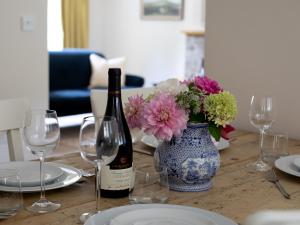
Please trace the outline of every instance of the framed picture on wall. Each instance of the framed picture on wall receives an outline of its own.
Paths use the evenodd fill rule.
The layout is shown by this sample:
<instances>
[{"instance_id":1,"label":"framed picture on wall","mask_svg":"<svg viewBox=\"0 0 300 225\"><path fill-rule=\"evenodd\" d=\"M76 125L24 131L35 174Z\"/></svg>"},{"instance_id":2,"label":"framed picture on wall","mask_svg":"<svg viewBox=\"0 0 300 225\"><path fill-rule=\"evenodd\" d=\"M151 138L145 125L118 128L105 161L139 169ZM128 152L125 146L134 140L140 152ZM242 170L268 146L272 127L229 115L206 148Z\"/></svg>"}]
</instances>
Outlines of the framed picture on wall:
<instances>
[{"instance_id":1,"label":"framed picture on wall","mask_svg":"<svg viewBox=\"0 0 300 225\"><path fill-rule=\"evenodd\" d=\"M141 18L145 20L182 20L183 18L183 12L184 0L140 0L141 4Z\"/></svg>"}]
</instances>

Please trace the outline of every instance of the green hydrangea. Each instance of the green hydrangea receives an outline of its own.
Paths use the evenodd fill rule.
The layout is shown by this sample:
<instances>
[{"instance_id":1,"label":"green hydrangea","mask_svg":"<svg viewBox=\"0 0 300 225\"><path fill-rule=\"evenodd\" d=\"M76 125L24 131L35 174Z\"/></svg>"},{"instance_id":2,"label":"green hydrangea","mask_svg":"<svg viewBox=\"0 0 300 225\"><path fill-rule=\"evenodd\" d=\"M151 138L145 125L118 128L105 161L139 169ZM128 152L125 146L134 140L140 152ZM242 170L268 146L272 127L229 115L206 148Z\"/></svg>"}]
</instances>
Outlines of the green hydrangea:
<instances>
[{"instance_id":1,"label":"green hydrangea","mask_svg":"<svg viewBox=\"0 0 300 225\"><path fill-rule=\"evenodd\" d=\"M207 117L208 120L213 122L218 126L225 126L225 125L230 123L235 117L237 113L237 106L235 97L230 93L227 91L225 91L218 94L213 94L205 97L204 102L204 110L206 111Z\"/></svg>"}]
</instances>

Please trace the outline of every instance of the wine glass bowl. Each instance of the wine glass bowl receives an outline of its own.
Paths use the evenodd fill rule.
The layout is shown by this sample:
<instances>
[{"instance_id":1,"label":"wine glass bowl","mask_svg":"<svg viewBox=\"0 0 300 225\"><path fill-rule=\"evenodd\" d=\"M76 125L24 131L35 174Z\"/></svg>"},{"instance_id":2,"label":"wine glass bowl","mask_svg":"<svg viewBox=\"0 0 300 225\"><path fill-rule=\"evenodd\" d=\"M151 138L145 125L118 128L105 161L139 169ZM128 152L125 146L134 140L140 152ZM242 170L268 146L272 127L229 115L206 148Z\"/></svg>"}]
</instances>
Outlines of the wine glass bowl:
<instances>
[{"instance_id":1,"label":"wine glass bowl","mask_svg":"<svg viewBox=\"0 0 300 225\"><path fill-rule=\"evenodd\" d=\"M250 107L249 116L250 123L255 127L260 130L266 130L270 128L275 119L275 113L276 113L274 109L275 108L274 103L274 101L272 97L261 97L260 99L256 99L259 97L252 96Z\"/></svg>"},{"instance_id":2,"label":"wine glass bowl","mask_svg":"<svg viewBox=\"0 0 300 225\"><path fill-rule=\"evenodd\" d=\"M40 174L41 192L40 199L36 202L34 202L31 206L27 207L28 210L35 213L45 213L53 211L60 208L61 204L51 202L47 200L45 196L44 172L44 167L43 167L45 155L51 152L55 149L58 144L60 136L60 130L59 126L56 112L53 110L33 109L35 110L28 111L25 116L25 124L23 134L24 142L28 150L33 154L38 156L40 160Z\"/></svg>"},{"instance_id":3,"label":"wine glass bowl","mask_svg":"<svg viewBox=\"0 0 300 225\"><path fill-rule=\"evenodd\" d=\"M256 128L259 130L260 134L260 157L258 161L254 163L247 165L250 170L259 171L265 171L269 169L270 169L269 165L262 161L262 148L263 134L266 130L270 128L275 120L276 114L276 108L274 100L274 98L268 96L266 97L252 96L250 105L249 116L250 123Z\"/></svg>"},{"instance_id":4,"label":"wine glass bowl","mask_svg":"<svg viewBox=\"0 0 300 225\"><path fill-rule=\"evenodd\" d=\"M113 161L117 154L118 147L119 145L118 126L115 117L106 116L102 118L102 122L98 131L96 146L97 158L99 161L105 165L107 165Z\"/></svg>"},{"instance_id":5,"label":"wine glass bowl","mask_svg":"<svg viewBox=\"0 0 300 225\"><path fill-rule=\"evenodd\" d=\"M81 149L80 153L82 158L86 161L92 164L93 164L95 168L97 165L96 161L97 157L95 148L97 135L96 131L95 122L95 117L93 116L87 116L89 117L84 117L80 128L79 138L80 148Z\"/></svg>"}]
</instances>

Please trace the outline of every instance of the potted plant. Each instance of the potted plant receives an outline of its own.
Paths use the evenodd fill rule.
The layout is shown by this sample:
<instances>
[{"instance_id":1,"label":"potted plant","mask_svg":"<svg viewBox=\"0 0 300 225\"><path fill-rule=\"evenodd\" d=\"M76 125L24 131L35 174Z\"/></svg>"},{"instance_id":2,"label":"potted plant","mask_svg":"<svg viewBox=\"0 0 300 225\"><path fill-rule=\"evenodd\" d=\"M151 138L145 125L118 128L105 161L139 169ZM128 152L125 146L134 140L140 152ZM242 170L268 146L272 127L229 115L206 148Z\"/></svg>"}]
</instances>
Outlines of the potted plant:
<instances>
[{"instance_id":1,"label":"potted plant","mask_svg":"<svg viewBox=\"0 0 300 225\"><path fill-rule=\"evenodd\" d=\"M230 124L234 119L237 113L237 106L235 97L229 92L222 89L218 82L207 77L196 76L193 80L188 80L181 82L176 79L172 79L159 83L153 93L148 96L140 96L138 95L129 97L129 102L125 104L125 113L129 127L142 129L146 134L153 135L161 142L155 152L155 156L160 166L167 167L169 179L170 188L174 190L183 191L201 191L209 189L212 186L211 179L215 174L220 165L219 154L212 141L211 136L217 141L222 137L228 140L228 133L235 129Z\"/></svg>"}]
</instances>

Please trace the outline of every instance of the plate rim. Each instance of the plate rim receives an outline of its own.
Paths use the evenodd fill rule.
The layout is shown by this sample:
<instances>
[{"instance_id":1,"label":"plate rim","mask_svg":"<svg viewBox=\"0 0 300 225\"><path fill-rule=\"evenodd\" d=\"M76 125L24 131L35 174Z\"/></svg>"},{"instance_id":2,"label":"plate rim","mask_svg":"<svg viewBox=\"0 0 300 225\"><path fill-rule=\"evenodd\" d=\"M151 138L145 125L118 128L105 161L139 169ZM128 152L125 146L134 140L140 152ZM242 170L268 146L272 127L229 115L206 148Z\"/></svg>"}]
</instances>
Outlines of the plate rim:
<instances>
[{"instance_id":1,"label":"plate rim","mask_svg":"<svg viewBox=\"0 0 300 225\"><path fill-rule=\"evenodd\" d=\"M134 212L139 213L143 213L140 211L145 211L149 214L154 213L152 210L152 212L147 211L150 209L158 211L160 211L164 214L163 209L169 210L173 210L178 211L185 213L189 213L198 216L198 218L201 218L207 221L202 221L200 222L205 222L206 224L213 225L217 225L211 218L205 215L194 212L196 211L183 209L175 208L167 208L169 207L163 208L156 208L152 207L154 208L146 208L133 210L125 212L122 213L116 216L111 219L110 224L113 225L112 221L113 222L115 220L121 220L125 221L124 216L126 216L126 214L133 214ZM132 216L134 215L127 215L127 217ZM184 214L183 214L179 216L184 216ZM174 211L174 215L176 215L175 213ZM188 216L187 214L186 216ZM128 221L127 222L128 224Z\"/></svg>"},{"instance_id":2,"label":"plate rim","mask_svg":"<svg viewBox=\"0 0 300 225\"><path fill-rule=\"evenodd\" d=\"M154 143L151 143L147 141L147 136L153 136L151 135L145 135L141 138L141 142L146 145L153 148L156 148L158 146ZM146 138L146 142L145 140Z\"/></svg>"},{"instance_id":3,"label":"plate rim","mask_svg":"<svg viewBox=\"0 0 300 225\"><path fill-rule=\"evenodd\" d=\"M274 162L275 167L281 171L293 176L300 177L300 171L298 172L295 170L290 169L290 167L293 163L293 161L292 160L297 157L300 157L300 154L292 154L294 155L290 155L282 157L281 157ZM287 163L287 165L284 169L281 165L281 163Z\"/></svg>"},{"instance_id":4,"label":"plate rim","mask_svg":"<svg viewBox=\"0 0 300 225\"><path fill-rule=\"evenodd\" d=\"M18 165L24 164L24 167L36 165L39 167L39 162L37 161L13 161L9 162L4 162L0 164L0 167L7 165L11 166L9 167L11 168L0 168L1 169L12 169L20 171L19 170ZM49 162L45 162L44 166L49 166L47 167L58 169L57 172L59 171L58 175L49 179L45 180L45 184L48 184L52 182L60 177L64 174L64 171L59 167L49 164ZM40 181L39 179L36 181L23 181L21 177L21 185L24 185L24 187L30 187L38 185L40 185ZM14 187L16 186L12 184L11 186ZM13 165L13 164L15 164L15 169ZM44 170L45 172L45 167Z\"/></svg>"},{"instance_id":5,"label":"plate rim","mask_svg":"<svg viewBox=\"0 0 300 225\"><path fill-rule=\"evenodd\" d=\"M105 224L115 216L125 212L131 211L135 209L140 209L144 208L145 209L154 207L165 208L176 208L190 210L194 210L192 211L203 213L206 217L210 218L213 222L219 225L219 224L226 225L238 225L235 221L218 213L204 209L189 206L172 204L135 204L131 205L126 205L112 208L102 211L101 212L94 215L87 220L84 224L85 225L95 225L95 223L94 218L99 217L97 216L103 217L103 224L97 224L99 225L103 225ZM107 218L105 220L105 217L109 217Z\"/></svg>"},{"instance_id":6,"label":"plate rim","mask_svg":"<svg viewBox=\"0 0 300 225\"><path fill-rule=\"evenodd\" d=\"M60 167L63 171L64 172L62 176L58 177L57 179L64 177L61 181L57 182L51 182L47 184L45 184L45 191L57 189L69 186L77 182L82 176L80 170L72 166L60 163L52 162L47 162L47 164L50 164L54 166ZM39 185L37 186L27 186L21 187L21 192L23 193L27 193L40 192L40 187ZM8 186L0 185L0 191L14 192L17 190L13 190L13 188ZM65 182L68 176L72 175L72 174L75 176L71 178L68 183Z\"/></svg>"}]
</instances>

